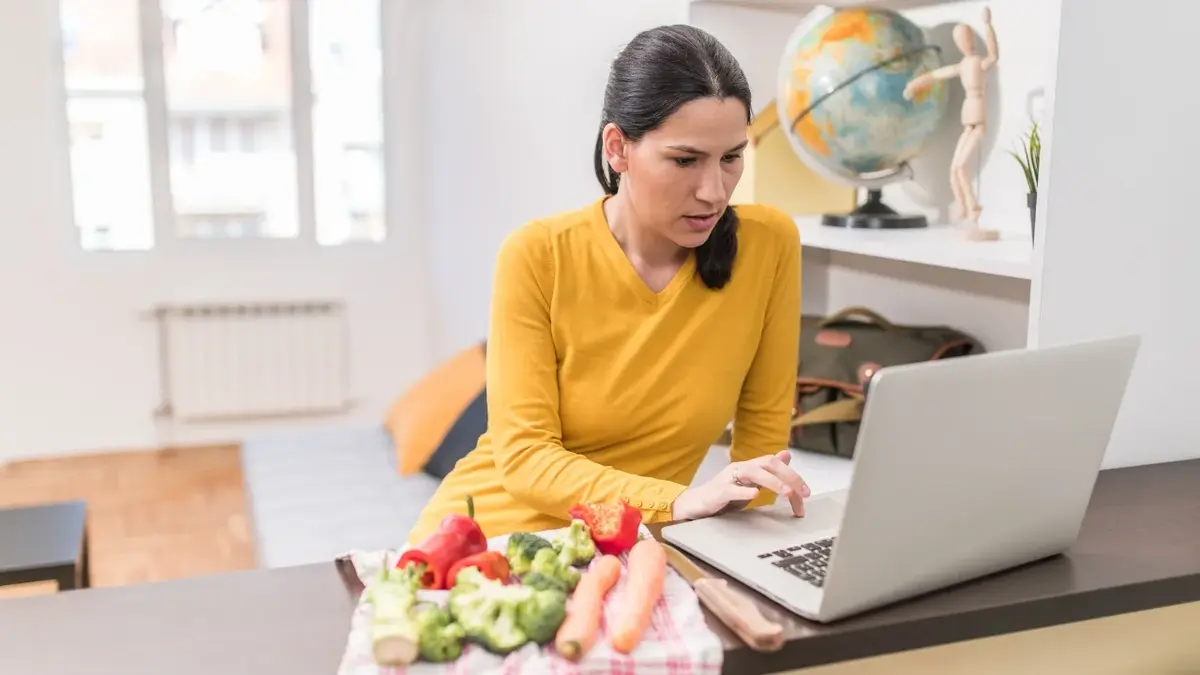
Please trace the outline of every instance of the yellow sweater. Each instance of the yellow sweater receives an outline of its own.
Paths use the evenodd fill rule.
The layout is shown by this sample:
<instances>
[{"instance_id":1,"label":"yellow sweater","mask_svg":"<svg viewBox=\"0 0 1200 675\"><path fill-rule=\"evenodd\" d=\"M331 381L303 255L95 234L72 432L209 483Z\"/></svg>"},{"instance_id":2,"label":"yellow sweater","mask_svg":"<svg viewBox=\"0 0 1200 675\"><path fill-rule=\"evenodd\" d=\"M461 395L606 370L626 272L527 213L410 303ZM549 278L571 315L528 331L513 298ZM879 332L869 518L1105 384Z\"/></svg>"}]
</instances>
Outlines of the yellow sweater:
<instances>
[{"instance_id":1,"label":"yellow sweater","mask_svg":"<svg viewBox=\"0 0 1200 675\"><path fill-rule=\"evenodd\" d=\"M720 291L708 290L696 274L693 256L663 290L655 294L641 279L608 228L601 199L585 208L533 222L513 231L502 244L496 263L486 361L488 428L475 447L446 477L409 536L410 545L422 541L448 513L464 513L466 496L474 496L476 517L487 536L555 528L566 524L568 508L581 501L624 501L640 509L646 523L671 520L673 501L692 480L706 454L731 419L734 423L733 459L738 460L774 453L786 447L794 401L800 317L800 247L797 227L787 215L766 206L739 206L738 253L730 282ZM772 502L776 495L763 491L751 506Z\"/></svg>"}]
</instances>

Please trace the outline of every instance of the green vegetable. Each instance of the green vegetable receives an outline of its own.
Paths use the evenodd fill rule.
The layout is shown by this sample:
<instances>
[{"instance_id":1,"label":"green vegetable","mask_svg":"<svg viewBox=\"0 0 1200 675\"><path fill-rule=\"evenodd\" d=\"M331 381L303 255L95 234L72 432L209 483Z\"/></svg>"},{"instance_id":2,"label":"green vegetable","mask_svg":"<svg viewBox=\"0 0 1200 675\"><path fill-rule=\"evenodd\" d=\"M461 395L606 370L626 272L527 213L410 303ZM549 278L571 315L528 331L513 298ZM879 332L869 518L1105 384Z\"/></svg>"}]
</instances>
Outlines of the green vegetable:
<instances>
[{"instance_id":1,"label":"green vegetable","mask_svg":"<svg viewBox=\"0 0 1200 675\"><path fill-rule=\"evenodd\" d=\"M490 624L475 632L476 641L489 651L498 654L507 654L520 648L529 641L525 633L521 631L517 624L517 604L510 602L506 603L502 602L497 604L497 609Z\"/></svg>"},{"instance_id":2,"label":"green vegetable","mask_svg":"<svg viewBox=\"0 0 1200 675\"><path fill-rule=\"evenodd\" d=\"M364 597L372 606L371 634L375 661L381 665L403 666L412 664L419 658L432 662L444 662L456 660L463 651L464 629L454 622L450 612L435 605L418 604L417 591L422 587L421 580L426 568L421 564L413 564L402 569L384 568L377 579L365 588Z\"/></svg>"},{"instance_id":3,"label":"green vegetable","mask_svg":"<svg viewBox=\"0 0 1200 675\"><path fill-rule=\"evenodd\" d=\"M583 566L590 562L596 554L596 548L589 528L585 522L579 519L572 519L568 528L563 532L557 533L552 542L552 546L558 553L560 559L565 566Z\"/></svg>"},{"instance_id":4,"label":"green vegetable","mask_svg":"<svg viewBox=\"0 0 1200 675\"><path fill-rule=\"evenodd\" d=\"M581 577L580 571L564 563L561 557L552 549L541 549L535 555L530 567L530 573L539 573L545 576L562 582L569 591L574 589Z\"/></svg>"},{"instance_id":5,"label":"green vegetable","mask_svg":"<svg viewBox=\"0 0 1200 675\"><path fill-rule=\"evenodd\" d=\"M530 571L530 567L536 553L543 549L553 549L550 541L536 534L525 532L519 532L510 535L507 545L506 554L512 574L522 576Z\"/></svg>"},{"instance_id":6,"label":"green vegetable","mask_svg":"<svg viewBox=\"0 0 1200 675\"><path fill-rule=\"evenodd\" d=\"M405 585L415 592L422 588L422 577L425 575L426 565L422 564L413 564L401 569L385 566L382 572L383 582Z\"/></svg>"},{"instance_id":7,"label":"green vegetable","mask_svg":"<svg viewBox=\"0 0 1200 675\"><path fill-rule=\"evenodd\" d=\"M437 663L453 661L459 658L463 650L464 628L454 621L449 611L438 606L432 605L419 611L415 621L419 634L419 654L424 660Z\"/></svg>"},{"instance_id":8,"label":"green vegetable","mask_svg":"<svg viewBox=\"0 0 1200 675\"><path fill-rule=\"evenodd\" d=\"M451 590L448 602L448 608L455 621L461 626L467 639L494 653L507 654L529 643L548 639L547 634L552 638L566 615L566 595L560 591L537 589L527 585L507 585L487 577L474 568L466 568L459 573L456 585ZM553 549L545 548L552 560L556 560Z\"/></svg>"},{"instance_id":9,"label":"green vegetable","mask_svg":"<svg viewBox=\"0 0 1200 675\"><path fill-rule=\"evenodd\" d=\"M530 641L540 644L545 644L552 641L566 616L567 595L562 590L535 590L530 598L518 605L517 618L517 625L523 631Z\"/></svg>"},{"instance_id":10,"label":"green vegetable","mask_svg":"<svg viewBox=\"0 0 1200 675\"><path fill-rule=\"evenodd\" d=\"M414 616L414 609L417 603L417 587L413 579L419 580L419 575L398 573L384 569L380 579L371 584L366 590L368 599L372 607L371 633L374 659L381 665L407 665L416 660L419 650L419 628Z\"/></svg>"},{"instance_id":11,"label":"green vegetable","mask_svg":"<svg viewBox=\"0 0 1200 675\"><path fill-rule=\"evenodd\" d=\"M547 576L541 572L530 572L522 578L522 583L527 586L540 590L551 590L565 592L572 590L568 587L566 582L560 579Z\"/></svg>"}]
</instances>

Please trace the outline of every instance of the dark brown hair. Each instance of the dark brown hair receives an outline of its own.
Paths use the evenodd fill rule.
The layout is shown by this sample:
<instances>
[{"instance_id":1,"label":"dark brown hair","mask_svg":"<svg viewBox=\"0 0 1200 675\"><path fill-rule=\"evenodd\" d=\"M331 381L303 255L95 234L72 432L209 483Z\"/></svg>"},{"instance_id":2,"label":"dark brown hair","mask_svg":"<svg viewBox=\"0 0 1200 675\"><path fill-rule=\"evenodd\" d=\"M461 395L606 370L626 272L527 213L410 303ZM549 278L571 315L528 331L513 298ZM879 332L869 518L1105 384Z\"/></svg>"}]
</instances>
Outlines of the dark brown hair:
<instances>
[{"instance_id":1,"label":"dark brown hair","mask_svg":"<svg viewBox=\"0 0 1200 675\"><path fill-rule=\"evenodd\" d=\"M749 124L751 105L750 87L739 63L721 43L708 33L689 25L671 25L648 30L637 35L621 52L612 65L606 88L600 126L594 153L594 167L597 178L605 192L611 196L617 193L620 175L611 170L603 154L603 129L609 122L619 127L626 137L635 142L648 132L654 130L683 105L695 99L710 97L739 99L745 105ZM737 251L737 217L733 207L727 207L707 241L696 249L697 271L707 288L720 289L729 281Z\"/></svg>"}]
</instances>

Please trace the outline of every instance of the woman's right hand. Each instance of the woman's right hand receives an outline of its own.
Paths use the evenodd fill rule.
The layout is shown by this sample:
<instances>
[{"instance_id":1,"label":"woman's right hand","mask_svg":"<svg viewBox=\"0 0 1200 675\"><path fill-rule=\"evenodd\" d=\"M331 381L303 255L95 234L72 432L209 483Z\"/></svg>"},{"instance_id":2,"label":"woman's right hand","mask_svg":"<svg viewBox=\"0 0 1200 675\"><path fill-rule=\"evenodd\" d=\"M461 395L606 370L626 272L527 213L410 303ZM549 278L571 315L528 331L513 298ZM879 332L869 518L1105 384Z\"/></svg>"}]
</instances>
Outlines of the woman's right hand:
<instances>
[{"instance_id":1,"label":"woman's right hand","mask_svg":"<svg viewBox=\"0 0 1200 675\"><path fill-rule=\"evenodd\" d=\"M707 482L687 489L676 498L673 507L673 519L678 520L690 520L714 515L744 505L756 497L761 489L766 489L788 498L794 513L798 517L804 515L804 498L811 495L810 489L801 477L789 466L791 454L785 450L778 453L745 461L732 463Z\"/></svg>"}]
</instances>

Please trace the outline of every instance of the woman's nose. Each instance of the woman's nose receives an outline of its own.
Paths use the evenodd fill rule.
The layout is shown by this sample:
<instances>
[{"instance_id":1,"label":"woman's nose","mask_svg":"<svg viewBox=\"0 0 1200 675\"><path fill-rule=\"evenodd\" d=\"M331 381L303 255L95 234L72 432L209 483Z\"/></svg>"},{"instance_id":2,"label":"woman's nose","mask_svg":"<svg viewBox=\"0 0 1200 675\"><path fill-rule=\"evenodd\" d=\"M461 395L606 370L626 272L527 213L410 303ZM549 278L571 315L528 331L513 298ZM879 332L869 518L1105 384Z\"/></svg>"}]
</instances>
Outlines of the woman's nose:
<instances>
[{"instance_id":1,"label":"woman's nose","mask_svg":"<svg viewBox=\"0 0 1200 675\"><path fill-rule=\"evenodd\" d=\"M701 201L707 204L720 204L724 202L726 198L724 182L721 168L718 163L714 168L705 170L697 187L696 198Z\"/></svg>"}]
</instances>

